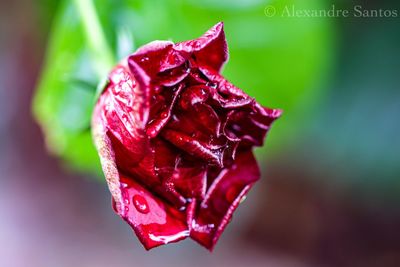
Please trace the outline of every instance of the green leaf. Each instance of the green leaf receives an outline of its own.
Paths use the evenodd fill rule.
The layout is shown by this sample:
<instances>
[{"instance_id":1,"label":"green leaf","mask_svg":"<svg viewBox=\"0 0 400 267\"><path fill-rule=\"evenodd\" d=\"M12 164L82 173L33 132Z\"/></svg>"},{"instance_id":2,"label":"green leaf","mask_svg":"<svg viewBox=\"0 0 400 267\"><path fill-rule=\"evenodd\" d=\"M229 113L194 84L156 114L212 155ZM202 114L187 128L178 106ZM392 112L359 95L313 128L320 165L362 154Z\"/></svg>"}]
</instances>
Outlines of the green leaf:
<instances>
[{"instance_id":1,"label":"green leaf","mask_svg":"<svg viewBox=\"0 0 400 267\"><path fill-rule=\"evenodd\" d=\"M82 26L79 20L76 10L67 0L60 8L56 16L49 43L44 68L33 103L33 110L35 117L40 124L45 135L48 148L54 154L64 159L74 167L89 171L97 171L99 167L97 153L91 141L91 136L89 128L97 80L94 70L90 62Z\"/></svg>"}]
</instances>

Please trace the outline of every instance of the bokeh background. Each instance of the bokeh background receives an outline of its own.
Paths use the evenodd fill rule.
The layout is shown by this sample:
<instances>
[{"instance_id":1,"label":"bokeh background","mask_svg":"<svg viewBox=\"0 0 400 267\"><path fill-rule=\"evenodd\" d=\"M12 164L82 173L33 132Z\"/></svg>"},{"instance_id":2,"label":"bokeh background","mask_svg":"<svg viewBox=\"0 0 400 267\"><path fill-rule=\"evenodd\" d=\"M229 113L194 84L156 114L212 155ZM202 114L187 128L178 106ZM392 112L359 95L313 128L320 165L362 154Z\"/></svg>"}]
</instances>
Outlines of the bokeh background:
<instances>
[{"instance_id":1,"label":"bokeh background","mask_svg":"<svg viewBox=\"0 0 400 267\"><path fill-rule=\"evenodd\" d=\"M400 266L400 75L400 3L394 0L331 1L325 0L294 0L146 1L142 0L94 1L111 48L121 57L131 48L125 37L133 37L136 47L155 39L169 39L180 41L197 37L218 21L224 21L230 52L230 60L224 70L224 75L263 104L285 109L284 115L273 127L265 147L256 151L264 175L240 207L212 255L190 240L145 252L127 225L114 214L110 205L110 196L98 168L97 156L93 152L87 127L93 91L80 88L95 86L97 82L78 15L71 1L37 0L0 1L0 266L77 266L346 266L381 267ZM358 18L291 18L279 16L279 12L287 5L300 9L329 9L333 3L337 8L351 9L357 4L367 10L378 9L397 10L398 17ZM267 17L264 9L271 5L277 9L277 16Z\"/></svg>"}]
</instances>

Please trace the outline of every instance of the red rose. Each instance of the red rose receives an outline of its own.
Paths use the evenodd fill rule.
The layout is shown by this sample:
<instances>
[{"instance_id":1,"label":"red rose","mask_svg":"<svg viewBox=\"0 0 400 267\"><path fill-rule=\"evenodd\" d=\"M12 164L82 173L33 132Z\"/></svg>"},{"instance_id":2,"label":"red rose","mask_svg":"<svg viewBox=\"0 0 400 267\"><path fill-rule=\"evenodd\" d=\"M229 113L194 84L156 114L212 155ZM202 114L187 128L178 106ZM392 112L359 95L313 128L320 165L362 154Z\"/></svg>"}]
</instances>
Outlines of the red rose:
<instances>
[{"instance_id":1,"label":"red rose","mask_svg":"<svg viewBox=\"0 0 400 267\"><path fill-rule=\"evenodd\" d=\"M237 206L260 175L258 166L252 152L253 146L260 146L273 121L280 116L281 111L262 107L254 100L222 77L220 71L228 56L223 24L219 23L198 39L175 44L167 41L154 41L142 47L113 69L109 76L109 81L96 105L92 122L94 138L112 197L114 209L133 229L146 249L190 237L211 250L224 230Z\"/></svg>"}]
</instances>

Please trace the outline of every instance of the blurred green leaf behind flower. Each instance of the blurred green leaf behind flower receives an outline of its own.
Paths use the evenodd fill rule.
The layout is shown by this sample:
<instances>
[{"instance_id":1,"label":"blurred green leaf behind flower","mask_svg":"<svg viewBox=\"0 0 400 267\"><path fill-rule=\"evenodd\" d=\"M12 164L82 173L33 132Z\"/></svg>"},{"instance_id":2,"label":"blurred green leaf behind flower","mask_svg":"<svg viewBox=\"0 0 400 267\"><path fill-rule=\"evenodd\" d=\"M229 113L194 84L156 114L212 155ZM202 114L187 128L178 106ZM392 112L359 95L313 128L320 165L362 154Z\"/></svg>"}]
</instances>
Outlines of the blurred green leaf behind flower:
<instances>
[{"instance_id":1,"label":"blurred green leaf behind flower","mask_svg":"<svg viewBox=\"0 0 400 267\"><path fill-rule=\"evenodd\" d=\"M230 59L222 73L231 81L266 106L284 109L284 116L277 122L268 139L267 149L258 151L264 156L267 150L275 151L294 142L298 132L307 127L307 114L313 111L318 100L323 94L322 83L326 81L334 56L334 29L331 21L323 18L310 20L303 18L287 18L279 15L285 5L294 5L298 8L318 9L325 6L325 0L227 1L185 1L171 0L167 1L155 0L151 1L137 0L99 0L94 2L107 41L112 50L114 57L119 60L133 51L128 51L151 41L168 39L176 42L196 38L217 22L224 21L230 55ZM95 99L95 91L100 80L96 72L96 64L78 11L73 1L64 1L59 5L49 39L45 64L33 105L34 114L45 134L48 147L54 154L60 156L67 165L82 171L98 173L100 169L97 153L92 144L90 129L90 118ZM273 5L277 12L275 16L269 18L263 13L266 5Z\"/></svg>"}]
</instances>

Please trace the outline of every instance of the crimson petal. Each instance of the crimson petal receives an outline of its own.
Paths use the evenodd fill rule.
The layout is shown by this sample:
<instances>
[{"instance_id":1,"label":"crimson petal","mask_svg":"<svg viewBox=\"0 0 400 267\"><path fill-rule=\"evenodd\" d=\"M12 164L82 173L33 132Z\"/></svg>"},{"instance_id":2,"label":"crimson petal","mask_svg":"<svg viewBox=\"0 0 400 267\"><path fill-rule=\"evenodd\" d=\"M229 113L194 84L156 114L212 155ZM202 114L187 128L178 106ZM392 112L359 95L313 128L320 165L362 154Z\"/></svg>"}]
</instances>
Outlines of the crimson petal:
<instances>
[{"instance_id":1,"label":"crimson petal","mask_svg":"<svg viewBox=\"0 0 400 267\"><path fill-rule=\"evenodd\" d=\"M181 213L158 198L156 197L145 188L137 183L133 180L124 176L120 176L121 186L121 190L122 198L125 204L124 210L119 214L133 229L147 250L157 246L185 239L189 234L188 228Z\"/></svg>"},{"instance_id":2,"label":"crimson petal","mask_svg":"<svg viewBox=\"0 0 400 267\"><path fill-rule=\"evenodd\" d=\"M208 67L218 72L220 71L223 65L228 59L228 50L226 42L225 35L222 21L210 29L204 35L197 39L178 43L174 46L174 50L178 51L182 51L188 53L193 53L199 65Z\"/></svg>"},{"instance_id":3,"label":"crimson petal","mask_svg":"<svg viewBox=\"0 0 400 267\"><path fill-rule=\"evenodd\" d=\"M228 57L223 24L219 23L198 39L175 44L165 41L155 41L143 46L113 69L109 76L109 82L99 98L94 110L92 120L92 132L113 202L113 208L133 229L146 249L190 237L210 250L214 247L236 208L260 175L252 150L253 146L261 146L272 124L281 114L281 110L264 108L248 95L221 76L220 71Z\"/></svg>"},{"instance_id":4,"label":"crimson petal","mask_svg":"<svg viewBox=\"0 0 400 267\"><path fill-rule=\"evenodd\" d=\"M218 240L226 226L230 221L233 213L242 199L250 189L254 182L258 181L260 174L258 166L252 152L249 151L244 153L240 153L237 157L234 164L229 168L223 170L211 185L204 199L200 204L197 210L195 210L191 224L190 236L195 240L207 248L212 249Z\"/></svg>"}]
</instances>

